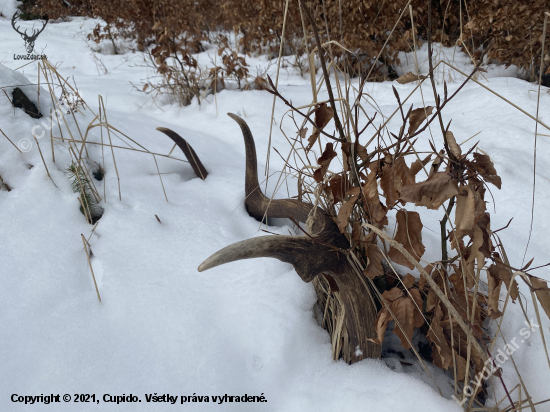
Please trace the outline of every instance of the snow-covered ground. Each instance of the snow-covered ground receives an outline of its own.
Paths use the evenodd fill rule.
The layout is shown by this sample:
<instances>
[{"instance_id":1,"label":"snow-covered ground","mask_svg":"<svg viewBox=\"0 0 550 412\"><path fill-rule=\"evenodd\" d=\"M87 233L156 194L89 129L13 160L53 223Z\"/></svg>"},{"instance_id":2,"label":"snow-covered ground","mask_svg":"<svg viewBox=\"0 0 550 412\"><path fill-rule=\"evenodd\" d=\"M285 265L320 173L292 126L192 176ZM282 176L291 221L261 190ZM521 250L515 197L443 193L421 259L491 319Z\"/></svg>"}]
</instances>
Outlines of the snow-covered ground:
<instances>
[{"instance_id":1,"label":"snow-covered ground","mask_svg":"<svg viewBox=\"0 0 550 412\"><path fill-rule=\"evenodd\" d=\"M332 361L329 336L315 321L312 308L316 298L312 285L303 283L290 265L271 259L245 260L198 274L197 266L212 253L233 242L260 235L257 222L244 209L244 147L239 127L224 113L233 112L244 116L256 138L259 171L264 171L273 96L263 91L223 91L200 106L157 105L132 87L147 76L139 53L99 56L108 72L99 72L85 36L96 22L77 18L69 22L50 23L36 41L35 51L46 55L59 72L76 83L86 103L98 114L98 94L104 97L109 123L153 152L168 154L173 143L154 128L169 127L189 140L210 174L205 181L196 178L188 164L157 156L162 184L153 157L147 154L124 150L115 151L121 194L110 149L105 151L105 180L94 182L100 194L106 194L101 204L105 212L94 231L82 215L65 170L71 161L66 149L56 145L54 164L48 133L39 141L51 181L30 130L45 120L30 118L0 93L0 129L16 144L28 138L33 148L21 153L0 135L0 176L13 190L0 190L0 410L102 410L161 411L184 407L192 410L333 411L434 411L462 409L449 397L453 390L443 373L435 370L444 398L419 366L403 366L398 362L366 360L352 366ZM447 106L444 116L459 143L480 132L471 142L480 141L479 147L491 156L503 181L502 190L491 190L496 202L488 204L494 230L514 219L501 236L512 266L521 267L529 233L533 174L534 120L472 82ZM535 222L527 258L535 257L534 265L548 263L550 255L547 234L550 229L550 161L548 157L550 131L539 127ZM36 63L20 68L26 61L14 60L14 54L25 54L23 39L10 27L15 1L1 1L0 86L11 98L12 86L38 83ZM548 398L549 369L545 360L540 333L534 333L513 355L534 402ZM515 70L492 66L481 82L534 116L536 111L536 86L513 77ZM297 106L311 103L310 82L289 68L281 71L278 90ZM366 87L386 117L396 108L392 85L405 97L416 84L372 83ZM11 402L11 395L94 394L100 403L23 404ZM439 259L439 218L435 212L422 211L423 237L429 262ZM209 396L211 402L176 406L146 401L146 395ZM511 340L525 326L519 305L511 305L503 321L504 335ZM277 101L272 145L284 154L290 148L278 125L287 108ZM212 395L265 396L266 403L213 403ZM88 238L93 253L91 261L103 302L98 303L81 236ZM449 62L469 71L468 58L456 50L441 49ZM136 395L142 403L116 405L103 401L103 395ZM544 87L540 99L540 120L550 125L550 95ZM42 85L39 108L44 115L53 107L47 91ZM510 389L518 382L512 364L505 365L504 378ZM101 146L88 147L90 159L102 163ZM270 171L282 170L283 161L272 152ZM88 111L76 117L81 128L96 116ZM403 72L415 67L411 55L402 55ZM425 47L418 52L421 71L427 72ZM430 86L422 87L426 105L434 104ZM38 104L35 84L24 88L31 100ZM248 59L251 67L268 65L264 57ZM420 108L423 98L418 90L408 102ZM449 95L459 86L460 75L452 74ZM87 140L100 142L99 128L92 130ZM215 48L197 56L205 65ZM545 267L534 274L550 280L550 271ZM287 118L282 127L290 134L295 129ZM287 233L288 227L271 227L274 233ZM267 192L272 193L277 175L269 181ZM68 120L73 134L79 136L74 120ZM520 286L527 302L531 301L528 290ZM290 182L287 189L295 195L295 182ZM499 400L504 394L499 385L496 389ZM537 407L539 411L550 410L548 404ZM425 138L419 148L430 149ZM548 336L550 321L542 325ZM276 196L286 197L286 186ZM114 136L113 144L125 145Z\"/></svg>"}]
</instances>

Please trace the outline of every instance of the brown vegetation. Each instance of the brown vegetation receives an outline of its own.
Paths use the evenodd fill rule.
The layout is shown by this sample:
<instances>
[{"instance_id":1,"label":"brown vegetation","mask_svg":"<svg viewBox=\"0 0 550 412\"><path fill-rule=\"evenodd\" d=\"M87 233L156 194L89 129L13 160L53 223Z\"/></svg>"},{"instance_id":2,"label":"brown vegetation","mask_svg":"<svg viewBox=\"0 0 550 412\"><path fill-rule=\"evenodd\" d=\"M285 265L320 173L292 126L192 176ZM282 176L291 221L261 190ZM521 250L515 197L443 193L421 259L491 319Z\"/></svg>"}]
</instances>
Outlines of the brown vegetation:
<instances>
[{"instance_id":1,"label":"brown vegetation","mask_svg":"<svg viewBox=\"0 0 550 412\"><path fill-rule=\"evenodd\" d=\"M167 56L177 56L181 62L192 66L192 53L200 50L201 44L212 32L220 29L234 33L242 53L278 51L285 19L285 40L291 51L303 53L303 16L296 0L289 2L288 10L285 14L286 1L198 0L171 0L155 1L133 0L74 0L69 8L62 0L36 0L36 6L32 9L34 13L46 13L51 19L71 15L83 15L101 18L107 23L102 27L98 25L91 35L94 40L111 39L121 30L137 39L140 50L151 44L157 45L152 52L161 69ZM459 0L439 1L433 0L431 5L432 31L433 39L447 45L459 44L473 59L486 49L488 59L530 69L535 80L540 66L544 13L548 7L545 0L476 0L469 2ZM348 1L321 0L304 2L310 10L323 41L337 41L356 54L352 57L335 46L331 51L335 56L345 60L348 70L357 74L375 64L390 65L396 61L398 51L411 51L413 38L422 41L426 39L428 15L428 1L411 0L412 11L408 10L407 1L352 0ZM402 14L393 35L390 35L397 18ZM549 63L550 56L546 54L543 67ZM380 53L379 63L372 60Z\"/></svg>"}]
</instances>

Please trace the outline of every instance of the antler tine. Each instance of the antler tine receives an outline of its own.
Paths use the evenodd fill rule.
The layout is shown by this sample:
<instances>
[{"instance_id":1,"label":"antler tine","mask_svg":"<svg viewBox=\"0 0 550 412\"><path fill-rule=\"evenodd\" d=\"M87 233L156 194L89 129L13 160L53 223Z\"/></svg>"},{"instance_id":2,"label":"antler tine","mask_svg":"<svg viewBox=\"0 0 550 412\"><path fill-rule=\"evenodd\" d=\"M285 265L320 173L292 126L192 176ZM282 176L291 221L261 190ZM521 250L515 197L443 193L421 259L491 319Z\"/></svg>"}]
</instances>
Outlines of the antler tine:
<instances>
[{"instance_id":1,"label":"antler tine","mask_svg":"<svg viewBox=\"0 0 550 412\"><path fill-rule=\"evenodd\" d=\"M262 192L258 182L256 150L253 136L246 122L238 116L231 113L227 114L238 123L241 128L245 144L246 158L245 189L245 205L249 215L253 217L259 221L263 221L265 217L284 218L292 218L305 224L314 206L308 203L293 199L268 199ZM323 230L332 224L336 227L332 221L325 212L318 208L316 215L312 225L312 233L317 233Z\"/></svg>"},{"instance_id":2,"label":"antler tine","mask_svg":"<svg viewBox=\"0 0 550 412\"><path fill-rule=\"evenodd\" d=\"M203 180L205 180L208 175L208 173L200 160L198 156L189 143L178 134L172 130L164 127L157 127L156 129L171 138L174 143L180 148L193 169L195 175Z\"/></svg>"},{"instance_id":3,"label":"antler tine","mask_svg":"<svg viewBox=\"0 0 550 412\"><path fill-rule=\"evenodd\" d=\"M323 259L312 259L311 256L322 256L323 254L330 253L330 248L323 244L317 243L312 239L305 236L288 236L263 236L245 240L230 245L220 250L212 255L199 266L198 271L202 272L217 266L236 261L246 259L266 257L275 258L281 261L292 264L298 274L304 282L311 282L316 275L333 272L334 268Z\"/></svg>"},{"instance_id":4,"label":"antler tine","mask_svg":"<svg viewBox=\"0 0 550 412\"><path fill-rule=\"evenodd\" d=\"M292 264L303 280L309 282L318 274L331 271L331 261L337 262L336 266L340 265L337 249L349 249L349 244L345 237L341 235L336 225L328 215L318 207L312 223L312 235L292 236L266 236L254 238L233 244L217 252L199 266L199 271L204 271L213 267L238 260L262 257L271 257ZM292 199L278 199L270 200L262 193L258 183L256 153L254 141L251 131L245 121L236 115L229 113L227 114L238 123L242 130L245 144L246 156L246 164L245 191L247 196L245 204L249 214L260 221L264 216L285 218L290 217L305 223L314 206L310 204ZM325 256L327 259L312 259L311 256ZM333 259L326 257L328 252Z\"/></svg>"}]
</instances>

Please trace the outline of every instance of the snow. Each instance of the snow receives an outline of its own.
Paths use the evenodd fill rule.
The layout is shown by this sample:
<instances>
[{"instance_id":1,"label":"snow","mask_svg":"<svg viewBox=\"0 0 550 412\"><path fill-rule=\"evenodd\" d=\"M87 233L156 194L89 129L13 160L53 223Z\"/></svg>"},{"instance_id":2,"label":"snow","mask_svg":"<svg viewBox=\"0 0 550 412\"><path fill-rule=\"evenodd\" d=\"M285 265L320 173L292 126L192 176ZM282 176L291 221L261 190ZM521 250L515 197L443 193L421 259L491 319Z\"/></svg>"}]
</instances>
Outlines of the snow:
<instances>
[{"instance_id":1,"label":"snow","mask_svg":"<svg viewBox=\"0 0 550 412\"><path fill-rule=\"evenodd\" d=\"M0 128L16 144L26 137L32 145L31 151L20 153L0 135L0 175L13 190L0 192L0 325L0 410L143 411L172 410L168 403L147 403L145 394L266 396L267 403L192 403L193 410L332 411L338 410L457 411L461 409L451 398L450 375L430 367L445 394L442 398L419 365L403 366L396 360L366 360L352 366L332 361L329 336L316 322L312 309L316 298L312 285L303 283L290 265L269 258L240 261L199 274L196 267L209 255L230 243L263 234L244 208L244 147L239 127L224 113L231 112L242 114L256 137L260 173L265 167L272 99L266 92L225 90L216 95L218 101L185 107L165 103L159 107L132 88L147 76L139 52L120 55L98 54L108 73L98 70L84 35L97 21L74 18L67 22L50 23L36 41L35 52L45 53L61 74L75 81L84 100L98 113L97 95L104 97L108 122L153 152L168 154L173 143L155 127L170 127L189 141L210 173L205 181L196 178L188 164L156 156L167 198L166 202L154 160L149 155L126 150L115 151L121 189L121 200L111 151L105 150L105 180L96 183L105 213L94 230L85 220L64 169L71 163L67 150L56 144L54 164L48 132L39 142L51 179L41 159L30 129L46 120L31 118L0 97ZM502 190L493 189L496 211L489 205L494 230L515 217L508 229L500 233L512 266L521 266L529 232L533 169L534 121L472 82L447 107L444 116L459 143L479 132L480 147L490 155L503 182ZM0 85L9 97L15 85L25 84L26 95L37 104L37 66L12 57L25 52L22 38L10 28L16 2L3 0L0 5L6 18L0 18ZM537 185L533 231L527 259L535 255L534 265L547 263L550 189L549 139L542 135L538 137ZM544 360L541 336L537 331L513 355L534 400L546 400L550 372ZM536 86L510 76L516 73L493 65L480 81L534 116L536 111ZM309 104L310 83L288 68L281 71L279 92L297 105ZM11 394L27 395L54 394L95 394L100 404L63 402L54 405L12 403ZM386 117L397 108L392 86L404 97L416 86L385 82L366 86ZM438 259L438 213L421 210L428 261ZM502 326L508 341L526 326L518 304L509 307ZM272 144L282 155L290 148L278 125L287 107L277 102ZM80 235L90 240L92 264L102 300L99 304ZM103 402L103 394L138 396L142 403L119 405ZM550 125L550 96L544 87L540 100L540 120ZM39 107L46 117L53 106L43 83ZM503 374L509 389L517 383L513 367L507 362ZM455 63L467 72L471 67L463 54L453 50ZM274 151L271 156L270 172L282 170L283 162ZM88 111L77 117L79 126L86 126L96 116ZM90 157L101 164L101 146L88 147ZM434 104L430 86L422 87L426 105ZM268 65L264 57L250 58L250 67ZM409 102L420 108L423 98L417 90ZM282 126L288 136L293 135L294 126L287 118ZM412 55L407 55L400 70L411 71ZM204 65L215 50L209 50L197 56ZM459 76L447 84L451 95L459 85ZM99 129L93 129L88 140L100 142ZM273 192L278 174L269 179L267 193ZM78 136L77 124L67 116L73 136ZM550 279L549 268L542 268L535 275ZM271 232L286 233L291 227L269 227ZM531 302L528 290L519 284L527 302ZM288 182L288 190L295 195L295 181ZM495 382L498 399L504 396L501 387ZM276 196L286 197L286 184ZM425 60L424 49L419 49L419 61ZM400 127L396 118L389 127ZM428 149L427 138L419 146ZM541 327L548 332L548 319ZM545 404L536 410L550 410ZM550 133L539 126L539 133Z\"/></svg>"}]
</instances>

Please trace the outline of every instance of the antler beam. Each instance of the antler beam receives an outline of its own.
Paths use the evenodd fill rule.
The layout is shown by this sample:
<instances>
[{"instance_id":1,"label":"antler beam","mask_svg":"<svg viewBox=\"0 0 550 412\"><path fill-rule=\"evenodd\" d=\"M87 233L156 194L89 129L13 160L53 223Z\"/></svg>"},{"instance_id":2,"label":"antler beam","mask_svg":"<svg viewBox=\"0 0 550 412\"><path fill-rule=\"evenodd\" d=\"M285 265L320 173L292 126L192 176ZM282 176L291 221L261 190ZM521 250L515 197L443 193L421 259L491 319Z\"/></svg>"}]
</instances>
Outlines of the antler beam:
<instances>
[{"instance_id":1,"label":"antler beam","mask_svg":"<svg viewBox=\"0 0 550 412\"><path fill-rule=\"evenodd\" d=\"M349 339L349 352L343 355L353 363L366 358L380 358L380 346L369 340L377 335L374 329L377 311L369 291L360 277L364 275L357 272L348 261L346 254L349 244L348 240L341 234L332 218L323 210L308 203L292 199L268 199L262 192L258 183L256 151L252 133L244 120L229 112L230 117L238 123L242 131L246 149L245 204L248 214L261 221L266 217L292 218L307 225L309 233L301 236L264 236L246 240L231 245L215 253L199 266L199 272L227 263L243 259L270 257L292 264L301 279L306 282L311 282L316 276L327 275L333 279L336 285L333 292L338 294L345 308L344 327Z\"/></svg>"}]
</instances>

